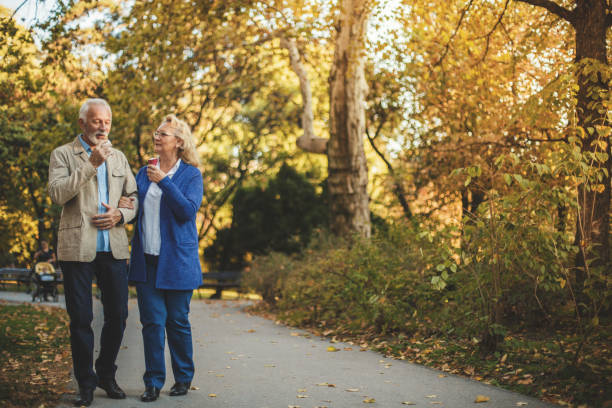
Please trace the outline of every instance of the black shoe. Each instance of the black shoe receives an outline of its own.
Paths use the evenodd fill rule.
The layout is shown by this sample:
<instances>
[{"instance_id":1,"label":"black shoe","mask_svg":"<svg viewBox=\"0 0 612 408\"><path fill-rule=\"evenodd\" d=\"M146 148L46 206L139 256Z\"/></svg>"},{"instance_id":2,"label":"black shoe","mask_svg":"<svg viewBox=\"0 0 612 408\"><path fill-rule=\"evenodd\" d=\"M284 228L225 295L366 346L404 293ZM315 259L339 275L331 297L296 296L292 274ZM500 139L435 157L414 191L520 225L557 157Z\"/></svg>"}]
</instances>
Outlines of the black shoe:
<instances>
[{"instance_id":1,"label":"black shoe","mask_svg":"<svg viewBox=\"0 0 612 408\"><path fill-rule=\"evenodd\" d=\"M93 400L94 393L94 389L87 389L83 388L79 390L79 392L80 398L72 402L75 407L90 406Z\"/></svg>"},{"instance_id":2,"label":"black shoe","mask_svg":"<svg viewBox=\"0 0 612 408\"><path fill-rule=\"evenodd\" d=\"M169 395L172 396L179 396L186 395L190 387L191 383L185 383L177 382L171 387Z\"/></svg>"},{"instance_id":3,"label":"black shoe","mask_svg":"<svg viewBox=\"0 0 612 408\"><path fill-rule=\"evenodd\" d=\"M122 389L118 385L114 379L100 379L98 383L98 387L102 389L106 392L108 397L112 399L125 399L126 395Z\"/></svg>"},{"instance_id":4,"label":"black shoe","mask_svg":"<svg viewBox=\"0 0 612 408\"><path fill-rule=\"evenodd\" d=\"M152 386L151 387L147 386L145 389L144 393L142 394L140 398L142 402L152 402L158 399L160 391L160 389Z\"/></svg>"}]
</instances>

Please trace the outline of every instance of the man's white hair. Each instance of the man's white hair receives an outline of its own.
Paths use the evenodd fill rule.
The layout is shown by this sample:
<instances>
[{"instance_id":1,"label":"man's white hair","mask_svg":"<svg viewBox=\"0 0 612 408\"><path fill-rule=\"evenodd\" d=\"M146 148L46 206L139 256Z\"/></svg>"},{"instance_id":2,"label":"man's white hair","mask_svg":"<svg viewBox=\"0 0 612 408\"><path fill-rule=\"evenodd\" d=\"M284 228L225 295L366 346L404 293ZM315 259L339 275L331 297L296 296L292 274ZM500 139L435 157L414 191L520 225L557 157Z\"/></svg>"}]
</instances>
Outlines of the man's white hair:
<instances>
[{"instance_id":1,"label":"man's white hair","mask_svg":"<svg viewBox=\"0 0 612 408\"><path fill-rule=\"evenodd\" d=\"M99 98L90 98L84 102L79 111L79 119L86 120L87 113L89 109L92 105L98 105L105 106L111 113L111 117L112 115L112 111L110 106L106 100Z\"/></svg>"}]
</instances>

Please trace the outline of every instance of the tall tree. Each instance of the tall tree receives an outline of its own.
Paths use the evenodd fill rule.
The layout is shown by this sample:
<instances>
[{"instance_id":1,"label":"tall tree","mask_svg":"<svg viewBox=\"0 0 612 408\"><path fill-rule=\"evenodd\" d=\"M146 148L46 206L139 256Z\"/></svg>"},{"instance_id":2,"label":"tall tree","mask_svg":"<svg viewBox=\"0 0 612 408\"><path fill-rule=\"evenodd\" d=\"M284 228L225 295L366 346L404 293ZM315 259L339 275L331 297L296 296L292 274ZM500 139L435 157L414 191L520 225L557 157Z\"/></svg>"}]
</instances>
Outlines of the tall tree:
<instances>
[{"instance_id":1,"label":"tall tree","mask_svg":"<svg viewBox=\"0 0 612 408\"><path fill-rule=\"evenodd\" d=\"M612 7L608 0L577 0L572 2L573 8L568 9L550 0L516 0L521 2L542 8L570 23L575 32L575 53L576 71L578 87L576 113L578 119L577 124L582 136L581 150L585 155L595 157L594 164L601 168L599 183L585 182L578 187L578 197L579 211L576 228L576 244L581 248L575 262L580 271L592 260L594 265L610 265L610 243L609 239L610 219L612 155L610 143L609 96L610 75L606 41L607 31L612 24ZM584 273L578 273L578 284L584 279Z\"/></svg>"},{"instance_id":2,"label":"tall tree","mask_svg":"<svg viewBox=\"0 0 612 408\"><path fill-rule=\"evenodd\" d=\"M292 68L299 77L304 111L302 117L304 134L298 141L298 146L306 151L314 153L326 153L328 160L328 178L331 230L338 235L347 236L356 233L368 238L371 233L368 190L368 170L364 151L365 121L365 100L368 88L365 78L365 45L368 20L372 10L373 2L368 0L340 0L335 43L335 49L329 79L329 139L315 136L313 128L312 100L309 82L296 45L295 40L282 38L281 45L288 49Z\"/></svg>"}]
</instances>

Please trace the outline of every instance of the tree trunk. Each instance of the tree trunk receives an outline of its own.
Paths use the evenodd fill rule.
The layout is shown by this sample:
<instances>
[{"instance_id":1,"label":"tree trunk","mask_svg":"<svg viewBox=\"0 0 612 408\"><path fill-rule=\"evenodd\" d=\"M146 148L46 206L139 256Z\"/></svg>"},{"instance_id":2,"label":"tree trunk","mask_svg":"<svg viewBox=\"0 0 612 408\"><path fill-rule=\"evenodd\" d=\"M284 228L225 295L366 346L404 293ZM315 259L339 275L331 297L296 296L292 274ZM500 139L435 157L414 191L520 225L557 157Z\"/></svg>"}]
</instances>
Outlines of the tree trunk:
<instances>
[{"instance_id":1,"label":"tree trunk","mask_svg":"<svg viewBox=\"0 0 612 408\"><path fill-rule=\"evenodd\" d=\"M610 190L611 186L610 172L611 170L610 141L608 136L602 139L607 143L604 150L594 142L603 138L596 131L598 126L608 125L605 112L599 112L608 96L608 84L602 80L601 75L592 76L592 71L583 69L585 65L592 67L592 63L608 64L606 52L606 0L579 0L574 11L574 27L576 31L576 61L578 65L578 83L577 108L578 126L584 130L582 152L606 152L609 158L600 166L607 171L601 182L603 189L596 189L596 183L591 183L588 189L586 184L578 187L579 214L576 231L576 242L581 248L576 260L578 288L581 289L586 275L584 268L587 260L593 260L592 266L599 266L608 264L610 260L609 233Z\"/></svg>"},{"instance_id":2,"label":"tree trunk","mask_svg":"<svg viewBox=\"0 0 612 408\"><path fill-rule=\"evenodd\" d=\"M330 76L330 139L327 146L328 162L328 181L330 197L331 228L334 233L343 236L357 233L368 238L371 233L369 206L369 198L367 192L368 172L363 143L365 131L365 98L367 91L364 68L364 45L367 21L370 11L366 0L341 0L340 30L336 42L334 60Z\"/></svg>"}]
</instances>

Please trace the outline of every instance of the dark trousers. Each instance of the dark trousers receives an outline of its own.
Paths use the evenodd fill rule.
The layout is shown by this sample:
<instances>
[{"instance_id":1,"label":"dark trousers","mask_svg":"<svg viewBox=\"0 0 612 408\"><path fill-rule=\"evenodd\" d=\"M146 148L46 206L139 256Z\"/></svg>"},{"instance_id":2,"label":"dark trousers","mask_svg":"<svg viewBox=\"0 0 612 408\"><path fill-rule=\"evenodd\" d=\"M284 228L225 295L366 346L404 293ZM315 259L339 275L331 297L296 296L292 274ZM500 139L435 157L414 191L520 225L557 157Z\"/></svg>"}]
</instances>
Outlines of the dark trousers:
<instances>
[{"instance_id":1,"label":"dark trousers","mask_svg":"<svg viewBox=\"0 0 612 408\"><path fill-rule=\"evenodd\" d=\"M99 379L113 379L117 368L115 364L126 325L128 293L127 267L126 260L118 260L113 258L111 252L98 252L93 262L74 262L60 261L61 268L64 276L64 283L66 306L70 319L70 331L74 374L80 388L95 388ZM95 373L93 368L94 336L91 324L93 319L92 300L92 283L94 275L101 293L101 300L103 305L104 321L100 342L100 351L95 364Z\"/></svg>"},{"instance_id":2,"label":"dark trousers","mask_svg":"<svg viewBox=\"0 0 612 408\"><path fill-rule=\"evenodd\" d=\"M146 261L147 282L137 284L138 300L144 347L145 361L146 370L143 379L146 386L153 386L161 389L164 384L166 375L164 354L165 350L166 334L170 353L173 375L176 382L190 383L194 375L193 350L191 328L188 317L193 290L171 290L159 289L155 288L157 265L157 257L146 255Z\"/></svg>"}]
</instances>

